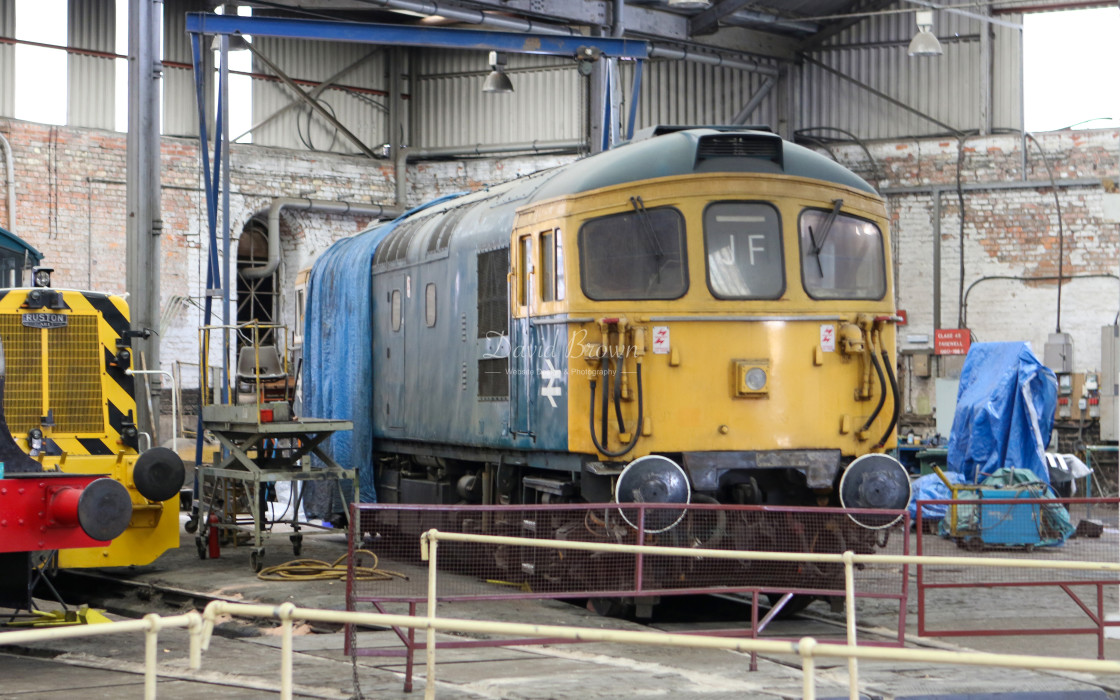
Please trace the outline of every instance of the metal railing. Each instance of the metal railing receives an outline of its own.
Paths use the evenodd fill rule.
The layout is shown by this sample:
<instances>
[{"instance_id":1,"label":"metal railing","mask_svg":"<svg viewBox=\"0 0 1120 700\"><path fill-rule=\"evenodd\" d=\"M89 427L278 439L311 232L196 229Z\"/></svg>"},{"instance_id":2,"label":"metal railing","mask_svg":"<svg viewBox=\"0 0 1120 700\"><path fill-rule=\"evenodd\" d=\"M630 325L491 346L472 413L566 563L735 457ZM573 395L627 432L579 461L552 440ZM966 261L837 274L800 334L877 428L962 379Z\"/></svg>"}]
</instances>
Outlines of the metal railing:
<instances>
[{"instance_id":1,"label":"metal railing","mask_svg":"<svg viewBox=\"0 0 1120 700\"><path fill-rule=\"evenodd\" d=\"M1117 553L1115 541L1100 536L1104 523L1099 523L1097 533L1074 536L1074 512L1088 517L1099 513L1114 528L1119 498L1015 498L1016 491L957 486L959 491L976 493L974 498L917 500L916 528L923 534L931 522L946 536L934 538L919 537L916 553L924 562L941 559L940 552L958 550L963 561L971 561L987 552L1001 552L1002 569L998 571L979 569L945 574L920 565L916 568L917 632L922 637L949 637L1048 635L1096 635L1098 658L1104 659L1106 628L1120 624L1104 620L1104 589L1120 583L1116 570L1092 566L1085 568L1064 566L1064 562L1077 561L1090 564L1107 559L1115 562ZM1072 602L1075 609L1089 619L1090 626L1024 626L1017 620L1000 628L997 622L980 627L971 621L963 626L955 618L949 627L931 625L926 611L937 608L938 591L955 591L954 598L968 588L977 592L983 590L1030 591L1035 597L1048 595L1047 589L1061 591L1056 599L1047 598L1049 606ZM943 519L926 515L926 508L946 511ZM1007 494L1012 497L996 497L992 494Z\"/></svg>"},{"instance_id":2,"label":"metal railing","mask_svg":"<svg viewBox=\"0 0 1120 700\"><path fill-rule=\"evenodd\" d=\"M207 606L204 615L204 649L217 616L224 615L280 619L281 623L281 699L292 699L292 661L294 620L379 626L398 626L428 630L431 639L436 631L482 634L514 634L527 637L560 638L580 641L728 650L744 653L765 653L800 657L802 665L802 695L805 700L816 700L816 658L848 658L852 667L857 659L910 663L923 662L953 665L1055 670L1120 675L1120 662L1021 655L865 646L823 643L811 637L804 637L796 641L774 641L654 632L646 632L427 617L305 609L290 603L271 606L214 601ZM432 650L424 698L435 698L434 650ZM852 700L859 700L858 677L854 677L849 686Z\"/></svg>"},{"instance_id":3,"label":"metal railing","mask_svg":"<svg viewBox=\"0 0 1120 700\"><path fill-rule=\"evenodd\" d=\"M840 553L849 550L859 554L882 550L908 555L910 540L904 535L910 525L906 511L860 510L860 517L881 525L874 530L859 526L843 509L784 506L746 506L709 503L677 504L609 504L431 505L355 504L351 525L347 610L357 610L362 602L385 614L388 603L407 603L410 615L430 596L423 588L423 570L386 581L361 582L353 575L365 552L403 566L423 567L419 536L424 532L484 534L508 538L500 541L445 540L439 561L444 570L435 595L441 603L526 599L587 599L616 615L628 608L651 610L654 602L671 596L711 594L751 597L751 626L705 631L708 636L758 637L788 605L802 605L815 597L839 599L846 595ZM908 567L871 567L859 570L851 596L891 601L898 607L897 646L904 646ZM405 657L404 690L411 691L414 656L425 644L416 642L413 629L394 628L402 648L347 646L346 652L358 656ZM439 641L439 648L450 649L509 646L532 643L565 643L573 640L522 640L489 636L484 639ZM526 542L551 536L577 547L520 546ZM773 603L760 619L758 602L767 596ZM750 671L757 671L757 654L751 654ZM803 555L818 553L833 555L823 560ZM701 556L713 550L718 556Z\"/></svg>"},{"instance_id":4,"label":"metal railing","mask_svg":"<svg viewBox=\"0 0 1120 700\"><path fill-rule=\"evenodd\" d=\"M145 650L144 665L145 671L144 700L156 700L158 645L158 634L164 628L187 628L189 635L189 669L196 671L201 670L201 653L203 645L204 616L194 610L184 614L166 617L150 613L141 619L107 623L4 632L0 634L0 646L85 637L105 636L138 632L145 632ZM213 625L213 617L208 620L207 636Z\"/></svg>"},{"instance_id":5,"label":"metal railing","mask_svg":"<svg viewBox=\"0 0 1120 700\"><path fill-rule=\"evenodd\" d=\"M1009 566L1019 568L1062 568L1120 572L1120 564L1096 562L1055 562L957 557L919 557L906 555L806 554L770 552L731 552L724 550L678 550L646 546L645 553L670 556L755 557L781 562L789 559L843 562L848 606L848 644L831 644L807 636L793 642L707 636L440 618L436 616L435 587L438 541L466 540L496 543L505 538L433 531L424 532L422 543L429 558L429 605L427 617L300 608L289 602L278 606L212 601L201 615L194 611L166 618L151 613L140 620L0 633L0 645L137 632L145 632L145 700L155 700L158 671L158 632L166 628L187 628L190 635L190 669L201 670L201 652L207 648L220 615L278 619L281 623L280 697L284 700L293 698L293 641L295 620L357 625L399 627L427 630L432 641L437 631L482 634L512 634L526 637L728 650L746 653L765 653L799 657L802 665L802 695L808 700L816 699L816 658L848 658L850 698L859 698L858 660L996 667L1120 675L1120 662L1039 656L862 646L855 643L855 611L852 582L854 566L861 563L923 564L929 566ZM560 548L619 547L632 552L636 546L516 538L521 546ZM436 697L435 649L429 640L425 698Z\"/></svg>"},{"instance_id":6,"label":"metal railing","mask_svg":"<svg viewBox=\"0 0 1120 700\"><path fill-rule=\"evenodd\" d=\"M804 553L803 552L757 552L504 537L481 534L447 533L432 529L421 535L421 556L428 561L427 629L435 629L437 603L438 542L475 542L496 546L521 546L564 550L603 551L603 552L716 559L792 562L843 563L847 645L821 644L812 638L803 638L785 653L800 654L809 666L805 670L804 698L816 697L811 687L812 657L815 655L847 656L849 666L849 692L852 700L858 700L858 658L938 661L939 658L958 658L953 664L984 665L960 660L957 656L938 657L937 654L958 654L957 652L922 652L933 656L913 656L918 650L859 647L857 641L854 570L857 564L895 564L904 566L943 567L975 566L1019 569L1060 569L1070 571L1120 572L1120 562L1036 561L1023 559L975 558L975 557L920 557L914 555L855 554L849 551L842 554ZM426 635L427 675L426 698L433 698L435 677L435 635ZM979 654L970 652L967 657L979 656L991 659L991 665L1030 668L1030 665L1020 666L1013 655ZM1120 663L1096 660L1101 672L1120 673ZM1046 663L1085 663L1086 660L1037 658L1048 659ZM754 653L763 649L751 650L749 645L721 647ZM564 636L582 641L599 641L598 637ZM1037 667L1073 670L1066 666L1037 665ZM866 653L870 648L885 654ZM529 636L547 636L524 631ZM770 648L769 653L784 653ZM803 647L806 643L810 648L807 653ZM901 653L898 657L886 652ZM782 642L768 642L768 644L783 644Z\"/></svg>"}]
</instances>

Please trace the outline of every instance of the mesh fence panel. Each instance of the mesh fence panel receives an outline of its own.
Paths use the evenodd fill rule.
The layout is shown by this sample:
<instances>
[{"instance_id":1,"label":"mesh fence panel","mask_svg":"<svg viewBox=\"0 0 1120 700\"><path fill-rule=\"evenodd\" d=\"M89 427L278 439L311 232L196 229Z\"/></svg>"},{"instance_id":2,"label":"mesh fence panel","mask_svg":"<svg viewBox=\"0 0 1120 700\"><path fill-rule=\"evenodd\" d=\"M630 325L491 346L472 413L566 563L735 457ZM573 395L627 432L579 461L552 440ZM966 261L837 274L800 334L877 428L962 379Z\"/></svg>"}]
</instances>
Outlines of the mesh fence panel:
<instances>
[{"instance_id":1,"label":"mesh fence panel","mask_svg":"<svg viewBox=\"0 0 1120 700\"><path fill-rule=\"evenodd\" d=\"M405 575L389 581L352 581L351 602L423 599L426 595L427 564L420 560L419 535L429 529L509 537L731 551L837 553L849 550L858 553L908 553L908 539L900 533L909 525L902 512L878 512L876 524L899 523L875 530L859 526L840 509L762 507L713 505L630 506L582 504L539 506L410 506L361 504L353 521L352 546L374 552L381 567ZM524 597L566 597L717 592L753 589L843 595L843 565L837 562L724 560L708 557L583 551L504 544L441 541L438 546L438 598L442 600ZM893 597L903 595L903 566L869 564L856 570L856 595ZM869 510L859 516L867 523Z\"/></svg>"},{"instance_id":2,"label":"mesh fence panel","mask_svg":"<svg viewBox=\"0 0 1120 700\"><path fill-rule=\"evenodd\" d=\"M1117 562L1120 543L1117 528L1119 499L1057 499L997 498L992 496L983 498L918 502L919 509L935 506L947 513L945 518L922 517L918 523L923 534L917 552L923 556L992 557L1041 561ZM1024 569L1007 567L943 566L922 564L922 573L924 585L978 585L1113 582L1120 581L1120 572L1070 570L1054 568ZM1073 534L1067 538L1061 534L1072 529Z\"/></svg>"}]
</instances>

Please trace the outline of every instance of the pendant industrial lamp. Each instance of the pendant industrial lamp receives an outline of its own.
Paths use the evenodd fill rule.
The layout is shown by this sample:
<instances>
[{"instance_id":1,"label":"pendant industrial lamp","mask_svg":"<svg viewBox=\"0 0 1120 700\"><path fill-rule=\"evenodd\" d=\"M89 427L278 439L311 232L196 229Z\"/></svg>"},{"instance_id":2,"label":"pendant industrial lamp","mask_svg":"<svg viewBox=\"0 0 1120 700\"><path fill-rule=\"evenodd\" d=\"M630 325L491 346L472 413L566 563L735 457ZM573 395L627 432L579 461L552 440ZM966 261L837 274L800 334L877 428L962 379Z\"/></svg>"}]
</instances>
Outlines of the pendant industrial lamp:
<instances>
[{"instance_id":1,"label":"pendant industrial lamp","mask_svg":"<svg viewBox=\"0 0 1120 700\"><path fill-rule=\"evenodd\" d=\"M919 30L910 43L908 49L908 56L938 56L943 54L943 49L938 39L931 31L933 24L933 11L917 11L914 16Z\"/></svg>"},{"instance_id":2,"label":"pendant industrial lamp","mask_svg":"<svg viewBox=\"0 0 1120 700\"><path fill-rule=\"evenodd\" d=\"M486 77L481 91L488 93L512 93L514 90L511 80L504 71L506 64L506 57L504 53L493 51L489 53L489 63L491 70L490 74Z\"/></svg>"}]
</instances>

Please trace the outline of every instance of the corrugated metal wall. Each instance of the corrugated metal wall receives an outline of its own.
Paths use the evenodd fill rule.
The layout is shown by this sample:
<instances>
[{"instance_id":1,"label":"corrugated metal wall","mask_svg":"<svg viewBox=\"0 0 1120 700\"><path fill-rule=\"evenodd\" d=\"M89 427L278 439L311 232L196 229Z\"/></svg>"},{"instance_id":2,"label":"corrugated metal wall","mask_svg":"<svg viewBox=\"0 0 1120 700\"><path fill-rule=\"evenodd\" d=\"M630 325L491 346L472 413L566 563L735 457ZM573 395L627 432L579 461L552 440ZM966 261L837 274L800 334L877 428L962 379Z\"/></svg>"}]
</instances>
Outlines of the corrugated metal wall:
<instances>
[{"instance_id":1,"label":"corrugated metal wall","mask_svg":"<svg viewBox=\"0 0 1120 700\"><path fill-rule=\"evenodd\" d=\"M679 124L728 124L763 86L767 76L756 73L685 61L654 60L646 63L643 74L635 131L649 126ZM748 118L747 123L777 126L777 90L771 90ZM632 63L623 63L621 69L623 90L628 101L632 86L634 68Z\"/></svg>"},{"instance_id":2,"label":"corrugated metal wall","mask_svg":"<svg viewBox=\"0 0 1120 700\"><path fill-rule=\"evenodd\" d=\"M837 36L829 47L810 56L843 76L809 62L804 65L797 91L800 104L798 128L825 126L845 129L864 139L893 138L947 132L946 126L962 131L979 128L981 120L981 31L986 31L989 24L949 12L935 11L933 32L942 40L944 54L937 57L909 57L906 49L917 28L912 13L874 16ZM994 51L992 124L996 127L1019 127L1019 63L1020 31L996 25ZM917 110L932 120L891 103L841 76L852 78ZM1000 20L1019 22L1019 15L1001 15Z\"/></svg>"},{"instance_id":3,"label":"corrugated metal wall","mask_svg":"<svg viewBox=\"0 0 1120 700\"><path fill-rule=\"evenodd\" d=\"M0 117L14 117L15 53L15 46L8 44L0 44ZM15 38L15 0L0 0L0 36Z\"/></svg>"},{"instance_id":4,"label":"corrugated metal wall","mask_svg":"<svg viewBox=\"0 0 1120 700\"><path fill-rule=\"evenodd\" d=\"M197 112L193 70L166 65L163 74L163 101L162 128L165 135L198 137ZM193 62L190 38L185 29L185 15L189 12L208 11L206 0L164 0L163 45L163 60L189 65ZM211 96L210 111L214 107Z\"/></svg>"},{"instance_id":5,"label":"corrugated metal wall","mask_svg":"<svg viewBox=\"0 0 1120 700\"><path fill-rule=\"evenodd\" d=\"M341 124L374 151L387 140L388 78L386 73L387 53L386 48L360 44L262 38L254 40L254 47L292 79L323 81L368 56L372 56L340 77L335 84L367 90L361 91L326 89L318 98ZM282 83L269 80L253 80L253 121L255 125L296 100L297 105L253 132L253 143L290 148L309 148L346 153L359 153L360 149L296 96ZM271 73L264 65L254 59L254 73ZM300 85L306 93L314 89L313 85Z\"/></svg>"},{"instance_id":6,"label":"corrugated metal wall","mask_svg":"<svg viewBox=\"0 0 1120 700\"><path fill-rule=\"evenodd\" d=\"M587 139L588 79L578 74L574 62L560 57L509 54L507 70L516 91L511 94L483 94L480 86L489 71L486 52L425 51L414 64L417 88L412 100L425 108L416 111L414 145L426 148L472 147L477 144L490 145ZM635 129L658 124L699 124L728 123L763 85L765 75L691 62L655 60L644 65ZM619 84L624 100L623 121L629 113L635 68L632 62L620 62ZM777 90L765 98L748 121L752 123L777 123Z\"/></svg>"},{"instance_id":7,"label":"corrugated metal wall","mask_svg":"<svg viewBox=\"0 0 1120 700\"><path fill-rule=\"evenodd\" d=\"M561 141L585 138L586 89L573 61L557 57L515 54L507 54L507 72L514 86L514 93L481 93L482 83L489 72L488 53L484 51L471 52L426 50L412 54L413 87L413 146L424 148L442 148L540 141Z\"/></svg>"},{"instance_id":8,"label":"corrugated metal wall","mask_svg":"<svg viewBox=\"0 0 1120 700\"><path fill-rule=\"evenodd\" d=\"M74 126L113 129L115 125L115 66L114 59L69 53L67 57L68 71L67 124ZM114 53L116 38L116 0L68 0L67 42L69 46L109 53Z\"/></svg>"}]
</instances>

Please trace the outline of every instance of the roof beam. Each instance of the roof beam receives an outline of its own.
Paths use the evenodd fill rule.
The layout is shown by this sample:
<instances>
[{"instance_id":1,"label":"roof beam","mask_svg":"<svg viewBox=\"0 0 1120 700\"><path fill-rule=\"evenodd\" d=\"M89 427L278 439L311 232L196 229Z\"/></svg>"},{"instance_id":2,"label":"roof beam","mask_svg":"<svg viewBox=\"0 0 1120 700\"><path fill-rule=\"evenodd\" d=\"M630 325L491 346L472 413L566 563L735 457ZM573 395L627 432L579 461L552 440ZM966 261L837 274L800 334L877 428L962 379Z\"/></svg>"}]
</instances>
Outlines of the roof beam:
<instances>
[{"instance_id":1,"label":"roof beam","mask_svg":"<svg viewBox=\"0 0 1120 700\"><path fill-rule=\"evenodd\" d=\"M798 52L808 52L817 49L826 41L865 20L873 13L879 12L894 4L896 0L869 0L861 3L854 3L847 9L854 15L859 14L851 18L828 23L827 27L807 39L798 46Z\"/></svg>"},{"instance_id":2,"label":"roof beam","mask_svg":"<svg viewBox=\"0 0 1120 700\"><path fill-rule=\"evenodd\" d=\"M569 56L586 56L588 49L597 49L607 56L621 58L648 58L647 43L640 40L499 31L345 22L318 20L187 13L186 30L191 33L208 34L237 34L285 38L410 46L483 50L495 50L518 53Z\"/></svg>"},{"instance_id":3,"label":"roof beam","mask_svg":"<svg viewBox=\"0 0 1120 700\"><path fill-rule=\"evenodd\" d=\"M689 31L690 35L710 34L717 30L721 19L730 15L749 4L750 0L724 0L692 17L689 21Z\"/></svg>"}]
</instances>

